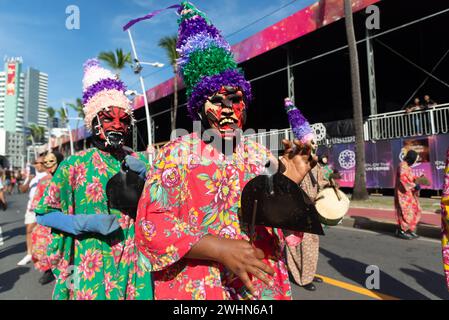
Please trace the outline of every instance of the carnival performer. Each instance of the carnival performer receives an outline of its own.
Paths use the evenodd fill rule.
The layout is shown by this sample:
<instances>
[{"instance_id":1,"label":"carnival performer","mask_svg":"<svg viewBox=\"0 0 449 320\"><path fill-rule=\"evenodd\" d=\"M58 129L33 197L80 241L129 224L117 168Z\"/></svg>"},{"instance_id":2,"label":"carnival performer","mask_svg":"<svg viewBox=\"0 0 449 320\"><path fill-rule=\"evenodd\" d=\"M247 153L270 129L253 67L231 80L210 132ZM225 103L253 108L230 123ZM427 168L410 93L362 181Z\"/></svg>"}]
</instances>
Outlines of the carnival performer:
<instances>
[{"instance_id":1,"label":"carnival performer","mask_svg":"<svg viewBox=\"0 0 449 320\"><path fill-rule=\"evenodd\" d=\"M26 226L26 235L27 253L18 263L19 266L23 266L27 264L32 261L32 241L31 236L34 229L36 225L36 216L34 212L31 208L31 206L37 186L40 180L47 175L43 162L44 157L40 155L34 160L33 166L35 169L35 174L29 173L27 178L24 183L20 186L20 190L22 193L29 192L29 198L26 209L24 222Z\"/></svg>"},{"instance_id":2,"label":"carnival performer","mask_svg":"<svg viewBox=\"0 0 449 320\"><path fill-rule=\"evenodd\" d=\"M294 280L298 285L309 291L315 291L316 287L313 282L321 283L322 279L315 276L317 268L319 253L319 236L311 233L293 233L287 230L284 230L287 242L286 249L287 263L288 269ZM317 150L316 138L308 122L290 99L286 97L285 102L285 107L292 130L296 138L305 140L310 140ZM317 164L302 181L300 186L311 200L315 200L320 190L329 184L329 180L325 179L325 171L323 166L327 164L327 156L319 158L318 166Z\"/></svg>"},{"instance_id":3,"label":"carnival performer","mask_svg":"<svg viewBox=\"0 0 449 320\"><path fill-rule=\"evenodd\" d=\"M112 200L107 197L109 182L121 172L121 168L125 167L144 175L146 170L143 156L139 161L131 150L124 146L125 139L130 133L133 117L130 102L125 94L125 85L111 72L101 67L97 59L91 59L84 64L83 95L85 125L92 133L94 147L70 157L62 162L52 179L35 211L38 215L38 223L52 228L53 242L49 245L48 254L56 279L55 289L53 295L53 299L80 299L84 300L103 299L152 299L152 287L151 274L145 271L139 266L136 246L134 240L135 235L134 218L126 212L114 208L109 205Z\"/></svg>"},{"instance_id":4,"label":"carnival performer","mask_svg":"<svg viewBox=\"0 0 449 320\"><path fill-rule=\"evenodd\" d=\"M206 16L190 3L184 2L179 10L179 30L177 47L180 54L179 64L188 95L188 111L193 120L201 120L202 132L195 132L180 137L163 147L154 161L154 168L149 174L139 206L137 219L136 240L143 262L153 273L156 299L291 299L291 289L283 251L285 243L282 230L256 225L257 236L252 246L249 242L248 227L239 220L241 192L248 181L265 171L265 166L270 159L275 159L267 149L253 141L242 137L241 130L245 121L247 105L251 99L251 87L238 68L228 44ZM286 155L282 160L286 168L284 174L298 184L312 166L309 146L295 140L295 149L292 142L284 141Z\"/></svg>"},{"instance_id":5,"label":"carnival performer","mask_svg":"<svg viewBox=\"0 0 449 320\"><path fill-rule=\"evenodd\" d=\"M395 193L395 204L398 226L396 232L396 236L402 239L406 239L408 240L417 238L418 236L415 232L416 228L421 216L421 209L419 201L419 191L422 187L416 183L417 178L413 173L411 168L418 160L418 153L413 150L409 150L405 156L397 169Z\"/></svg>"},{"instance_id":6,"label":"carnival performer","mask_svg":"<svg viewBox=\"0 0 449 320\"><path fill-rule=\"evenodd\" d=\"M31 235L32 249L32 258L35 268L44 273L38 281L43 285L51 282L55 279L51 269L51 265L47 255L48 244L52 242L51 228L50 228L37 224L33 230ZM62 161L64 157L62 154L57 151L53 151L46 154L43 160L43 164L48 174L39 180L31 206L31 210L34 210L42 197L46 188L49 184L54 173Z\"/></svg>"}]
</instances>

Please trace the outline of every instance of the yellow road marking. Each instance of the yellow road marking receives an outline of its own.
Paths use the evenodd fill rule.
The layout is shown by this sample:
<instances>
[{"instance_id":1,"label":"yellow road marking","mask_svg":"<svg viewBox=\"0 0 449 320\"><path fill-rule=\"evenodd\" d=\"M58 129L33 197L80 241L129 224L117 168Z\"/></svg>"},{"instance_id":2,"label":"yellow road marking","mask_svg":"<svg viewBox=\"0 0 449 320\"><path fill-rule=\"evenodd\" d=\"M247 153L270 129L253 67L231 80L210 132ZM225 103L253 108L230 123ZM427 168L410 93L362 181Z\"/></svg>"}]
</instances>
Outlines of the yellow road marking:
<instances>
[{"instance_id":1,"label":"yellow road marking","mask_svg":"<svg viewBox=\"0 0 449 320\"><path fill-rule=\"evenodd\" d=\"M324 283L325 283L342 288L346 290L354 292L363 295L376 299L381 300L401 300L398 298L394 297L384 294L380 293L364 288L354 285L341 281L320 275L316 275L319 277L323 279Z\"/></svg>"}]
</instances>

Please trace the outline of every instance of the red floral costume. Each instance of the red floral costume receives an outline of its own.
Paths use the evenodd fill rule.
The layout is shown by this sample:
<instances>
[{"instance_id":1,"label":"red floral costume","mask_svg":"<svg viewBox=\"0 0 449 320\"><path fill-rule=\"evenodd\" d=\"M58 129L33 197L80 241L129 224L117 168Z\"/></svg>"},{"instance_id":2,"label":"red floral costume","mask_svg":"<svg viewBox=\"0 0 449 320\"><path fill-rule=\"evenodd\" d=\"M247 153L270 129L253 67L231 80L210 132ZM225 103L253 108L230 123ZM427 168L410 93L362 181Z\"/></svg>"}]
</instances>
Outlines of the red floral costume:
<instances>
[{"instance_id":1,"label":"red floral costume","mask_svg":"<svg viewBox=\"0 0 449 320\"><path fill-rule=\"evenodd\" d=\"M49 228L39 224L37 224L33 231L31 236L32 240L32 259L34 263L35 268L40 271L44 272L51 269L51 264L48 257L47 252L48 247L51 242L53 238L51 232L51 228ZM31 206L31 210L34 210L37 206L40 200L44 194L46 187L50 184L52 177L50 174L48 174L40 180L36 188L36 190Z\"/></svg>"},{"instance_id":2,"label":"red floral costume","mask_svg":"<svg viewBox=\"0 0 449 320\"><path fill-rule=\"evenodd\" d=\"M401 162L397 172L395 194L395 204L398 224L403 231L415 231L417 225L421 216L421 208L419 202L419 198L418 191L415 190L416 183L415 182L416 178L413 173L411 167L405 162Z\"/></svg>"},{"instance_id":3,"label":"red floral costume","mask_svg":"<svg viewBox=\"0 0 449 320\"><path fill-rule=\"evenodd\" d=\"M251 140L246 140L237 146L231 159L226 159L221 153L217 153L211 146L206 144L193 133L168 144L161 150L154 162L154 170L148 174L147 181L139 206L137 219L136 238L137 245L141 253L141 259L153 275L155 287L155 299L291 299L291 289L283 254L285 244L282 230L263 227L256 227L257 238L254 245L263 250L266 257L263 261L275 269L274 285L270 287L253 277L254 286L260 294L254 298L238 278L220 264L210 261L182 258L205 234L226 238L248 240L247 227L242 225L239 220L240 198L242 189L249 180L262 173L270 152Z\"/></svg>"}]
</instances>

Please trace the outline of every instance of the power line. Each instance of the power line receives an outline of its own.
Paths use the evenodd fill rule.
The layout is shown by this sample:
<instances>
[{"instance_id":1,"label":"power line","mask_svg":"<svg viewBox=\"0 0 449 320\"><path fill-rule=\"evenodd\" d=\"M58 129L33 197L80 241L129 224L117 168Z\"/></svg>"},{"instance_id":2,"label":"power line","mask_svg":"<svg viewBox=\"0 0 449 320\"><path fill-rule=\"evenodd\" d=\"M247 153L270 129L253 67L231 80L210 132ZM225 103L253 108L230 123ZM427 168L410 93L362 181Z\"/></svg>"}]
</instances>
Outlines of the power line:
<instances>
[{"instance_id":1,"label":"power line","mask_svg":"<svg viewBox=\"0 0 449 320\"><path fill-rule=\"evenodd\" d=\"M418 19L412 21L408 23L389 29L385 31L372 36L367 37L361 40L357 41L357 45L371 39L375 39L376 38L407 27L414 24L421 22L442 14L449 12L449 9L445 9L434 14ZM290 68L292 68L329 55L345 49L349 46L345 45L340 47L326 52L290 65ZM289 68L286 66L261 76L248 80L251 82L259 80L271 75L284 71Z\"/></svg>"},{"instance_id":2,"label":"power line","mask_svg":"<svg viewBox=\"0 0 449 320\"><path fill-rule=\"evenodd\" d=\"M298 0L294 0L284 5L265 15L246 25L242 27L236 31L231 33L231 34L224 36L227 38L229 38L240 32L253 25L270 16L276 13L281 10L297 1Z\"/></svg>"}]
</instances>

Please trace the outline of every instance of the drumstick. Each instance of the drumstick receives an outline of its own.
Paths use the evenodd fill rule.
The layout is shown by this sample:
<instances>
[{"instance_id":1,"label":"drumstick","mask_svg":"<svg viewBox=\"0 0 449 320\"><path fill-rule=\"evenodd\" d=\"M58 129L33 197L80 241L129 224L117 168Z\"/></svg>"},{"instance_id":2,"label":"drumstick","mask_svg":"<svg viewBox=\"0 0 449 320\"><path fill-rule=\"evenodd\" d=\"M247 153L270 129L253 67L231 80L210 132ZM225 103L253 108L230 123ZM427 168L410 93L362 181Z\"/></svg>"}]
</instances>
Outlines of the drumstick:
<instances>
[{"instance_id":1,"label":"drumstick","mask_svg":"<svg viewBox=\"0 0 449 320\"><path fill-rule=\"evenodd\" d=\"M252 218L250 228L250 243L251 245L254 241L255 233L255 222L257 209L258 199L254 200L254 204L252 214Z\"/></svg>"}]
</instances>

